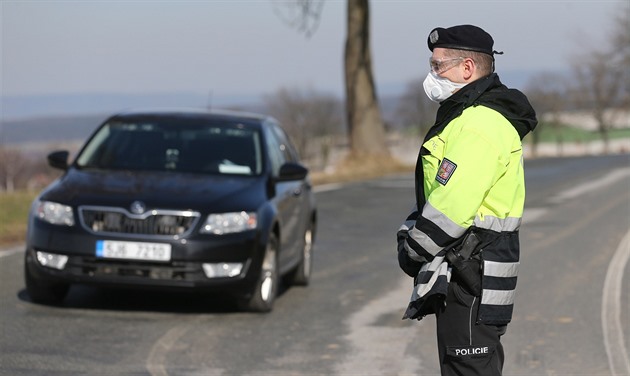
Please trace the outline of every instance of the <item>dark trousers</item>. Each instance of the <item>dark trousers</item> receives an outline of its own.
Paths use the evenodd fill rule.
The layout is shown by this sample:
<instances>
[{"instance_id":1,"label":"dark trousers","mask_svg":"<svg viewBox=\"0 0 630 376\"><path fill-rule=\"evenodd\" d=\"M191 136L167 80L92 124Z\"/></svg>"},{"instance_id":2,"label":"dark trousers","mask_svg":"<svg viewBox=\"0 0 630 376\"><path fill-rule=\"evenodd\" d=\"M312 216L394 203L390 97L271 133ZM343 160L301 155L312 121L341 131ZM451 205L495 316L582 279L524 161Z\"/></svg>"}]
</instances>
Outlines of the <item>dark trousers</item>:
<instances>
[{"instance_id":1,"label":"dark trousers","mask_svg":"<svg viewBox=\"0 0 630 376\"><path fill-rule=\"evenodd\" d=\"M437 322L437 337L441 372L442 376L461 375L481 375L486 376L501 375L504 358L503 348L500 342L500 337L506 332L506 325L498 326L479 324L475 323L479 306L480 297L475 297L458 284L456 279L450 282L446 302L446 306L436 314Z\"/></svg>"}]
</instances>

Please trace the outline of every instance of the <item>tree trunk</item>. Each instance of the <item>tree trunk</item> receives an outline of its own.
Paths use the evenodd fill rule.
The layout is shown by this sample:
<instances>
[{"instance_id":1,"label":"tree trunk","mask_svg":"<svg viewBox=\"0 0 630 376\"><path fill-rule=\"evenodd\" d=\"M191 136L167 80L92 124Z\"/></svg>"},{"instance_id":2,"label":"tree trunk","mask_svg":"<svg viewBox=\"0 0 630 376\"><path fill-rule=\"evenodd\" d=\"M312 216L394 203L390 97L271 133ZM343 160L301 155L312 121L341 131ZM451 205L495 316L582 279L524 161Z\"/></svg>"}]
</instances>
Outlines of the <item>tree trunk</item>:
<instances>
[{"instance_id":1,"label":"tree trunk","mask_svg":"<svg viewBox=\"0 0 630 376\"><path fill-rule=\"evenodd\" d=\"M596 117L598 124L598 130L601 136L604 146L604 154L609 154L610 152L610 142L609 135L608 130L609 132L609 127L606 123L603 118L603 116L599 115L600 116L596 116Z\"/></svg>"},{"instance_id":2,"label":"tree trunk","mask_svg":"<svg viewBox=\"0 0 630 376\"><path fill-rule=\"evenodd\" d=\"M372 72L369 26L369 0L348 0L347 18L347 38L345 48L345 74L346 96L346 108L351 154L354 158L368 155L389 155L385 137L385 131L379 108Z\"/></svg>"}]
</instances>

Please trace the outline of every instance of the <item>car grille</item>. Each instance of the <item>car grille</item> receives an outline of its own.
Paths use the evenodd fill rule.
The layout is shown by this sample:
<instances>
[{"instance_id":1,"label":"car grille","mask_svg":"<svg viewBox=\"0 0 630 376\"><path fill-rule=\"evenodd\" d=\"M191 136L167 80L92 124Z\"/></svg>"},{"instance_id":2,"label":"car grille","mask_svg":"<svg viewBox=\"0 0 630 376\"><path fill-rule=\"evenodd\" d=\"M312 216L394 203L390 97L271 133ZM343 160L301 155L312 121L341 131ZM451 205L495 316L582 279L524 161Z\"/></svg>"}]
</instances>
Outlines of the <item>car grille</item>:
<instances>
[{"instance_id":1,"label":"car grille","mask_svg":"<svg viewBox=\"0 0 630 376\"><path fill-rule=\"evenodd\" d=\"M103 207L81 207L79 211L81 223L84 228L93 233L102 234L108 233L113 234L148 235L175 236L185 236L194 228L200 216L198 212L186 211L152 210L139 215L132 214L121 208Z\"/></svg>"},{"instance_id":2,"label":"car grille","mask_svg":"<svg viewBox=\"0 0 630 376\"><path fill-rule=\"evenodd\" d=\"M68 268L73 274L92 277L112 277L138 279L165 280L180 281L191 281L197 279L203 279L204 276L200 265L188 262L172 262L167 265L159 265L147 263L139 263L118 261L100 260L95 258L87 257L78 258L74 257Z\"/></svg>"}]
</instances>

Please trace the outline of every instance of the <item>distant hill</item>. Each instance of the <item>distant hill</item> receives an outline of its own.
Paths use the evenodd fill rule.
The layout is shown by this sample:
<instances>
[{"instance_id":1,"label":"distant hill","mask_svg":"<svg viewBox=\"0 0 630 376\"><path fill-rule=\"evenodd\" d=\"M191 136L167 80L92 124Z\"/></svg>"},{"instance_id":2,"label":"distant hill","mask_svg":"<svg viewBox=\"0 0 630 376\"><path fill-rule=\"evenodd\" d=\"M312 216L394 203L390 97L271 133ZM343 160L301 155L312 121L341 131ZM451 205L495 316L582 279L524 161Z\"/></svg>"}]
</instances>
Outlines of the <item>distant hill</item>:
<instances>
[{"instance_id":1,"label":"distant hill","mask_svg":"<svg viewBox=\"0 0 630 376\"><path fill-rule=\"evenodd\" d=\"M2 96L2 117L3 121L40 117L75 115L91 115L99 113L112 113L134 107L205 107L209 105L219 107L235 103L245 103L258 101L259 97L250 95L233 95L214 97L210 94L179 93L138 94L96 93L22 96Z\"/></svg>"},{"instance_id":2,"label":"distant hill","mask_svg":"<svg viewBox=\"0 0 630 376\"><path fill-rule=\"evenodd\" d=\"M76 116L39 117L30 119L9 121L3 121L0 136L1 142L5 144L16 144L36 142L62 142L84 140L106 119L107 115L81 115Z\"/></svg>"},{"instance_id":3,"label":"distant hill","mask_svg":"<svg viewBox=\"0 0 630 376\"><path fill-rule=\"evenodd\" d=\"M2 99L2 119L0 127L0 143L11 144L71 141L84 140L110 115L132 108L169 107L205 107L203 96L191 94L126 95L106 94L87 94L85 95L35 96L31 97L11 97ZM260 105L228 105L229 100L225 100L223 106L215 102L216 107L234 109L239 108L251 111L260 111ZM238 103L240 99L244 104L248 97L236 97L232 103Z\"/></svg>"}]
</instances>

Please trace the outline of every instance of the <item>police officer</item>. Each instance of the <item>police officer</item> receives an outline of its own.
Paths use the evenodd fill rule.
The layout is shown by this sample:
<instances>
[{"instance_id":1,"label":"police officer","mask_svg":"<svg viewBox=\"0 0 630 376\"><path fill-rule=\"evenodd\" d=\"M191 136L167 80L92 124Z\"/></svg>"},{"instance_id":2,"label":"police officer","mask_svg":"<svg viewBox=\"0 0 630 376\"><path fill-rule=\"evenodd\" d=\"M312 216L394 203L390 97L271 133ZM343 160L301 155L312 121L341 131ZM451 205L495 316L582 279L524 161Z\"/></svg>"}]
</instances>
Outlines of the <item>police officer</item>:
<instances>
[{"instance_id":1,"label":"police officer","mask_svg":"<svg viewBox=\"0 0 630 376\"><path fill-rule=\"evenodd\" d=\"M519 260L518 233L523 212L525 194L522 146L522 138L537 125L535 112L521 91L505 87L494 72L494 42L491 36L481 28L470 25L459 25L447 28L436 28L428 35L428 46L432 53L429 73L424 82L424 89L428 97L440 104L435 123L425 136L416 165L416 205L397 233L399 266L414 279L414 290L404 318L420 319L429 314L436 314L438 350L442 375L501 375L504 355L500 340L512 315Z\"/></svg>"}]
</instances>

